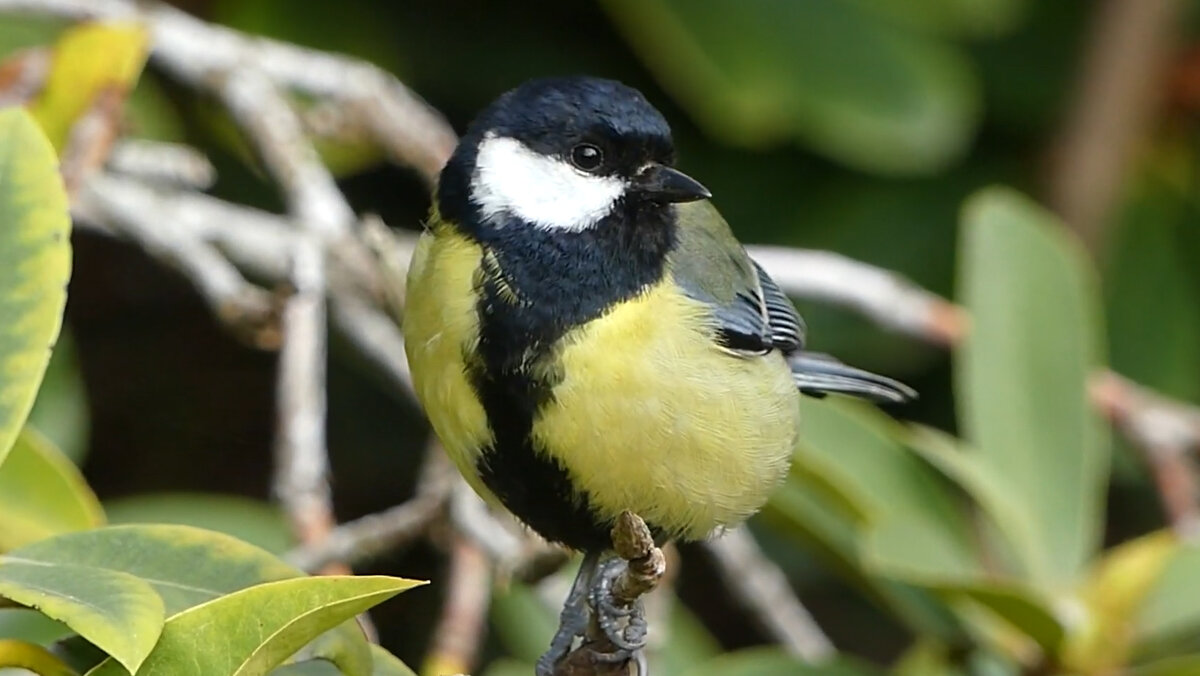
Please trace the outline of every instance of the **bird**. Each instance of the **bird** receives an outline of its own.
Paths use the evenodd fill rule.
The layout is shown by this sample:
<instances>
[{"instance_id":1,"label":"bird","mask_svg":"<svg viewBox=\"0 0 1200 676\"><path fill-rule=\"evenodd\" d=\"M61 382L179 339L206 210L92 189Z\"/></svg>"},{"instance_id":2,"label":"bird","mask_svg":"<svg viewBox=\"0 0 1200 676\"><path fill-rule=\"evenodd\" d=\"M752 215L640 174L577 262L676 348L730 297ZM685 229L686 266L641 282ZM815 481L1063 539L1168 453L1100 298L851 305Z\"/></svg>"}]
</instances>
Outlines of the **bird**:
<instances>
[{"instance_id":1,"label":"bird","mask_svg":"<svg viewBox=\"0 0 1200 676\"><path fill-rule=\"evenodd\" d=\"M880 402L906 402L916 395L907 385L805 349L806 326L789 299L739 243L703 184L676 168L674 143L667 120L638 90L611 79L579 75L532 79L500 95L472 121L438 177L433 203L408 271L403 333L414 389L436 435L468 484L488 502L505 508L545 539L585 553L550 648L537 664L537 674L550 675L596 612L606 633L627 658L640 650L645 627L638 608L623 634L613 608L594 598L624 562L609 553L612 523L626 509L642 518L658 541L697 541L736 526L758 511L785 476L801 431L800 395L848 394Z\"/></svg>"}]
</instances>

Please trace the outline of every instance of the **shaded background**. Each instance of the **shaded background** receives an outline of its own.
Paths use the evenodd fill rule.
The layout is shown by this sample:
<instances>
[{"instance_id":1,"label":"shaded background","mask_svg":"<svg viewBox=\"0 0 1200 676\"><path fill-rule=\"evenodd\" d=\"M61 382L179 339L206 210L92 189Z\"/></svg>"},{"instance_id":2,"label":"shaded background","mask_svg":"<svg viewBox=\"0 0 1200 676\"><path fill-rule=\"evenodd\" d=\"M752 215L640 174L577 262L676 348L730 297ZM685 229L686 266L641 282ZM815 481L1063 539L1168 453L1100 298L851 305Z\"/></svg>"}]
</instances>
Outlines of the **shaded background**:
<instances>
[{"instance_id":1,"label":"shaded background","mask_svg":"<svg viewBox=\"0 0 1200 676\"><path fill-rule=\"evenodd\" d=\"M368 59L393 72L462 129L474 113L501 92L532 76L581 73L617 78L644 91L672 122L683 168L704 182L741 240L834 250L901 273L936 293L953 297L958 210L967 194L992 183L1011 184L1058 207L1088 242L1101 273L1113 370L1179 398L1200 403L1200 210L1196 197L1200 60L1191 50L1198 3L1178 2L1150 38L1130 44L1104 33L1106 11L1146 2L1059 0L755 0L733 12L720 0L613 0L597 4L527 0L501 3L256 0L194 0L174 3L203 18L235 28ZM56 424L41 426L77 456L114 521L147 510L194 509L178 494L148 502L145 494L213 493L254 499L255 503L203 503L207 517L257 529L259 541L286 548L286 529L262 502L268 495L274 415L274 354L247 348L221 329L186 282L125 243L78 233L67 320L67 350L58 351L37 414ZM410 496L427 427L411 403L392 396L335 337L331 352L329 436L337 514L343 520L387 507ZM281 211L279 196L254 166L219 108L149 71L130 102L137 135L195 144L212 158L221 176L212 193L231 200ZM923 394L918 403L890 413L955 431L948 353L879 329L844 311L805 304L813 347L909 382ZM764 545L785 567L801 596L840 649L883 663L893 660L910 638L891 619L825 571L804 550L763 530ZM1098 160L1115 164L1116 185L1097 181L1084 203L1098 208L1099 216L1074 211L1065 186L1082 168L1065 160L1089 69L1108 50L1120 50L1118 62L1149 63L1140 88L1106 93L1141 103L1085 142L1129 147ZM414 173L384 165L373 151L345 147L329 154L352 205L397 227L418 228L429 199ZM1106 539L1115 543L1162 524L1151 483L1133 454L1117 452ZM708 584L704 558L685 554L681 596L727 649L765 640ZM418 664L440 602L435 584L374 612L385 644L411 664ZM372 571L435 579L445 571L436 551L420 545L375 563ZM1 26L7 48L40 41L41 27L14 23ZM484 659L506 650L493 636Z\"/></svg>"}]
</instances>

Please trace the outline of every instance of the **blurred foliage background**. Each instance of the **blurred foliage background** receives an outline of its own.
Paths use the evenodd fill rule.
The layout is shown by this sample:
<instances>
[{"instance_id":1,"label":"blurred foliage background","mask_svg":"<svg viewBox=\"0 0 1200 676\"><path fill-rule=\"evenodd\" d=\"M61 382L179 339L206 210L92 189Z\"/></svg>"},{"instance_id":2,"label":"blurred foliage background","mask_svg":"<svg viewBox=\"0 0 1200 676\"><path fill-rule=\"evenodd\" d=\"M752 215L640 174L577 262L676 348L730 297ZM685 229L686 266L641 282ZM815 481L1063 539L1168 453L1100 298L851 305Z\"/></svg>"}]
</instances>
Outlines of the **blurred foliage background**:
<instances>
[{"instance_id":1,"label":"blurred foliage background","mask_svg":"<svg viewBox=\"0 0 1200 676\"><path fill-rule=\"evenodd\" d=\"M462 129L476 111L504 90L532 76L581 73L617 78L642 90L673 124L682 167L705 183L741 240L831 250L901 273L939 295L983 302L996 284L1067 296L1062 307L1089 317L1043 316L1046 327L998 325L997 332L1056 333L1068 350L1093 341L1115 371L1178 399L1200 404L1200 107L1200 59L1193 50L1200 2L1041 0L611 0L593 3L559 1L181 0L175 4L198 17L245 31L360 57L390 70ZM274 419L274 355L247 348L222 331L187 283L129 244L78 232L64 343L57 349L31 421L82 466L112 521L181 521L227 531L279 553L288 547L287 529L267 500ZM753 529L838 648L866 662L934 674L954 663L966 673L1013 673L1018 660L975 656L935 598L967 589L938 584L910 587L871 577L831 545L854 519L822 523L803 482L791 482ZM387 393L360 359L335 340L330 361L329 436L338 517L344 520L394 505L412 494L427 427L411 403ZM909 382L922 393L919 402L887 413L955 435L971 413L956 410L948 352L880 329L846 310L804 302L813 348ZM219 107L150 70L141 77L127 110L130 135L195 144L213 160L220 174L214 195L276 211L283 206ZM1119 63L1152 63L1141 87L1106 95L1138 98L1131 142L1103 124L1084 144L1130 146L1115 155L1117 181L1085 197L1100 215L1076 223L1063 187L1078 109L1105 57ZM764 633L712 584L711 562L685 547L671 657L682 668L717 652L764 644ZM958 241L967 196L1000 182L1058 209L1085 244L1049 244L1048 263L1028 262L1040 243L1010 251L983 233L973 247ZM429 201L420 180L363 143L323 148L356 210L379 213L393 227L418 229ZM383 644L418 665L438 610L445 562L436 548L423 544L376 561L369 570L435 580L374 612ZM1105 518L1083 524L1111 547L1163 527L1156 487L1135 452L1116 439L1111 484L1100 488ZM853 439L863 429L889 429L890 422L858 409L812 408L810 445L839 452L870 449L856 472L906 477L911 456L893 457L890 437ZM519 585L498 595L480 672L497 673L538 651L551 620ZM1165 29L1134 45L1108 35L1117 6L1169 6ZM1064 609L1011 592L1008 615L995 609L1005 589L966 596L1011 620L1062 622ZM60 24L7 16L0 20L0 54L52 41ZM1063 227L1013 196L992 194L964 217L990 223L1012 217ZM950 502L913 507L935 515L962 509L963 495L926 467L912 475ZM1200 624L1185 623L1168 650L1146 656L1200 651ZM999 267L965 298L964 258ZM1092 555L1046 562L1049 590ZM1200 613L1200 579L1180 585L1183 616ZM878 493L878 510L896 509L907 498ZM918 448L956 443L923 431ZM1022 642L1005 629L983 643ZM963 357L986 370L989 352ZM843 492L878 490L869 478ZM1022 480L1051 482L1054 475L1032 472ZM1046 485L1019 495L1055 493L1059 486ZM1042 438L1039 453L1062 450Z\"/></svg>"}]
</instances>

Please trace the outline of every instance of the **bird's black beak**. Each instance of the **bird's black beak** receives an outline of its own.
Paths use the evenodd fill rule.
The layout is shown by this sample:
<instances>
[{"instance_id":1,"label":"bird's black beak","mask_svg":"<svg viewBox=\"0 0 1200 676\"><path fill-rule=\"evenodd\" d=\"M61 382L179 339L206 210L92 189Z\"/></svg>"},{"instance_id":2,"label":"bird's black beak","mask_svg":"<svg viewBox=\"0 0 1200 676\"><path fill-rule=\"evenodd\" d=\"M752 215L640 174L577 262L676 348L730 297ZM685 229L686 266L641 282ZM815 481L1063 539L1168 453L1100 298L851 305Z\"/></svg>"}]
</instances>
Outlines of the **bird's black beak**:
<instances>
[{"instance_id":1,"label":"bird's black beak","mask_svg":"<svg viewBox=\"0 0 1200 676\"><path fill-rule=\"evenodd\" d=\"M712 193L695 179L673 168L659 164L651 164L634 179L634 188L647 199L659 202L670 203L687 202L710 198Z\"/></svg>"}]
</instances>

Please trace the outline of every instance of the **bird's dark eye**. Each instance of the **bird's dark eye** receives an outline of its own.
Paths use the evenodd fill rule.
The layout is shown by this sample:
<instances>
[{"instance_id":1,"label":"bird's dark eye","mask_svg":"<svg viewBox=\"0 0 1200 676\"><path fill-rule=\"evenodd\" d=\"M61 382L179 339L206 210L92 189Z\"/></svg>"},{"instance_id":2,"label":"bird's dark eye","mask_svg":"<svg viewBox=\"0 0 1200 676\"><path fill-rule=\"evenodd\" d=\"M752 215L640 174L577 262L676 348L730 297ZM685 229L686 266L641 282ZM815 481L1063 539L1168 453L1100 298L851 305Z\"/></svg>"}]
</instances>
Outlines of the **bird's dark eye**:
<instances>
[{"instance_id":1,"label":"bird's dark eye","mask_svg":"<svg viewBox=\"0 0 1200 676\"><path fill-rule=\"evenodd\" d=\"M583 143L574 147L571 152L571 162L578 168L584 171L593 171L599 168L603 161L603 153L600 148L592 144Z\"/></svg>"}]
</instances>

